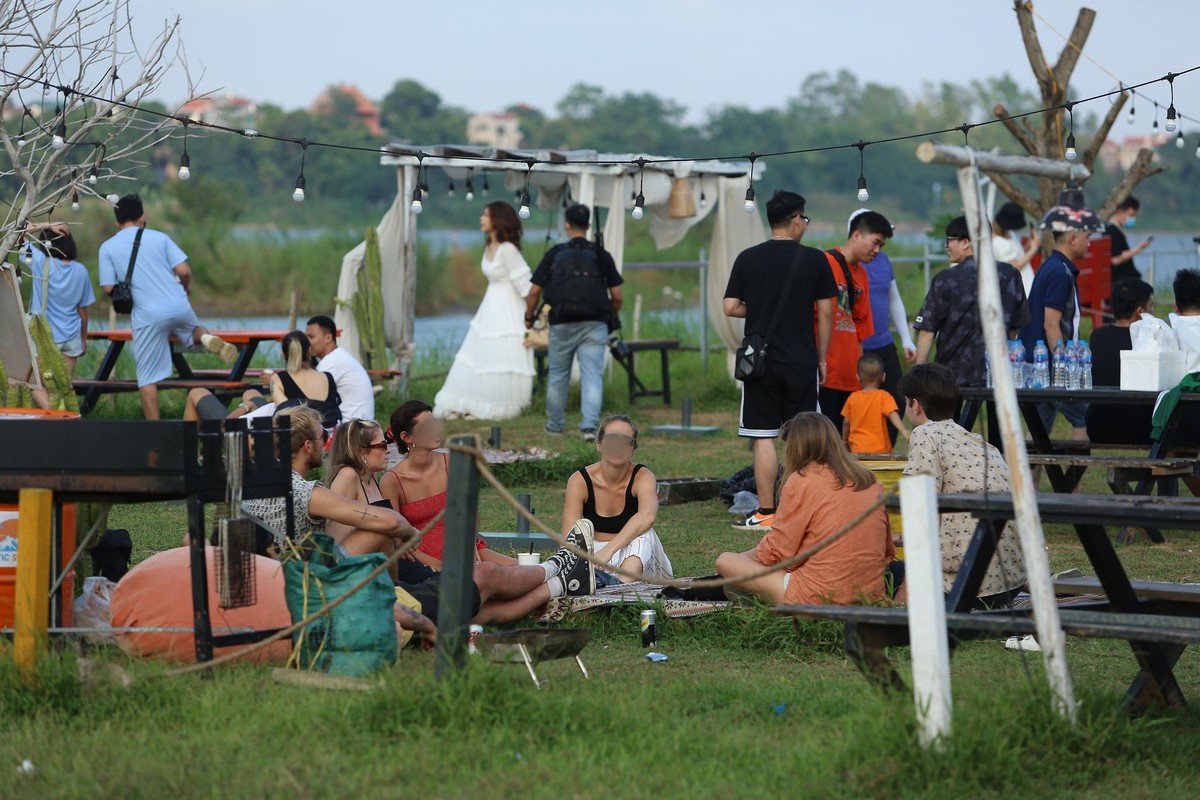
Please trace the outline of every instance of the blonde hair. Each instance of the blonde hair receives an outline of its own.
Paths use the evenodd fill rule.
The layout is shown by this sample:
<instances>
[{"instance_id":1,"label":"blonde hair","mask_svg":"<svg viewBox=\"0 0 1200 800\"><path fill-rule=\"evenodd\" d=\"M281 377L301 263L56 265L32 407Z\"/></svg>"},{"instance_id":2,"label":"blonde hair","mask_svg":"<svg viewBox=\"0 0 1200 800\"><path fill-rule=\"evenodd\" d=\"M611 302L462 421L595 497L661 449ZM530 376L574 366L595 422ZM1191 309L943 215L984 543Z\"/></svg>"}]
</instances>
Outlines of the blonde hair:
<instances>
[{"instance_id":1,"label":"blonde hair","mask_svg":"<svg viewBox=\"0 0 1200 800\"><path fill-rule=\"evenodd\" d=\"M322 441L323 428L321 415L309 406L301 404L277 411L273 419L277 421L286 416L290 420L291 430L291 451L293 455L300 451L305 442L312 440Z\"/></svg>"},{"instance_id":2,"label":"blonde hair","mask_svg":"<svg viewBox=\"0 0 1200 800\"><path fill-rule=\"evenodd\" d=\"M380 430L381 426L373 420L361 419L353 419L338 426L331 449L328 473L330 483L342 467L349 467L361 476L367 471L367 465L362 451L371 443L376 431Z\"/></svg>"},{"instance_id":3,"label":"blonde hair","mask_svg":"<svg viewBox=\"0 0 1200 800\"><path fill-rule=\"evenodd\" d=\"M872 486L877 482L874 474L849 453L833 424L827 417L817 412L801 412L787 424L785 435L787 440L785 481L793 473L801 472L814 463L826 466L834 473L843 487L852 486L855 491L861 491Z\"/></svg>"},{"instance_id":4,"label":"blonde hair","mask_svg":"<svg viewBox=\"0 0 1200 800\"><path fill-rule=\"evenodd\" d=\"M310 357L310 344L306 335L300 331L293 331L285 335L282 341L282 347L285 358L285 370L293 375L303 368L309 365Z\"/></svg>"},{"instance_id":5,"label":"blonde hair","mask_svg":"<svg viewBox=\"0 0 1200 800\"><path fill-rule=\"evenodd\" d=\"M622 422L628 425L632 429L633 435L633 443L636 448L639 435L639 428L632 418L623 414L608 414L600 423L598 430L598 441L602 441L605 435L607 427L612 423L617 422Z\"/></svg>"}]
</instances>

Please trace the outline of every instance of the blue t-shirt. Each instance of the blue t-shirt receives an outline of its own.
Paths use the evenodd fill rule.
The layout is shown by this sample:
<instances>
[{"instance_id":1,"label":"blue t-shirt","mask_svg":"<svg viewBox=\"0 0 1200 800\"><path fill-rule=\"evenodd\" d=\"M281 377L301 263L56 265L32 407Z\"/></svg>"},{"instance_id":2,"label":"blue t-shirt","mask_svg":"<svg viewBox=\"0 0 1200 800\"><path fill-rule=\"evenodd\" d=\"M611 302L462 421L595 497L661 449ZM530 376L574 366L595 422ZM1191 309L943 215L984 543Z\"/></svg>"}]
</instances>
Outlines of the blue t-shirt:
<instances>
[{"instance_id":1,"label":"blue t-shirt","mask_svg":"<svg viewBox=\"0 0 1200 800\"><path fill-rule=\"evenodd\" d=\"M190 308L186 292L173 270L188 259L186 255L165 233L146 228L142 236L132 279L133 306L132 323L134 328L174 317ZM121 230L101 245L99 252L99 281L101 286L110 286L124 280L137 228L133 226Z\"/></svg>"},{"instance_id":2,"label":"blue t-shirt","mask_svg":"<svg viewBox=\"0 0 1200 800\"><path fill-rule=\"evenodd\" d=\"M32 284L30 313L43 315L48 319L55 343L61 344L81 335L81 320L78 308L90 306L96 300L87 267L76 261L63 262L49 256L35 245L32 249L32 258L29 268ZM48 265L48 297L45 301L42 296L43 282Z\"/></svg>"},{"instance_id":3,"label":"blue t-shirt","mask_svg":"<svg viewBox=\"0 0 1200 800\"><path fill-rule=\"evenodd\" d=\"M1020 329L1020 336L1026 352L1026 360L1032 363L1037 340L1045 340L1044 311L1046 307L1061 311L1060 337L1065 342L1078 338L1076 326L1077 304L1076 279L1079 273L1075 265L1060 252L1056 250L1042 264L1035 276L1029 296L1029 322ZM1045 345L1053 352L1056 342L1046 340Z\"/></svg>"},{"instance_id":4,"label":"blue t-shirt","mask_svg":"<svg viewBox=\"0 0 1200 800\"><path fill-rule=\"evenodd\" d=\"M895 279L893 267L886 253L881 251L871 261L864 264L869 280L869 300L875 327L875 333L861 342L863 350L881 348L894 343L893 335L889 324L890 288Z\"/></svg>"}]
</instances>

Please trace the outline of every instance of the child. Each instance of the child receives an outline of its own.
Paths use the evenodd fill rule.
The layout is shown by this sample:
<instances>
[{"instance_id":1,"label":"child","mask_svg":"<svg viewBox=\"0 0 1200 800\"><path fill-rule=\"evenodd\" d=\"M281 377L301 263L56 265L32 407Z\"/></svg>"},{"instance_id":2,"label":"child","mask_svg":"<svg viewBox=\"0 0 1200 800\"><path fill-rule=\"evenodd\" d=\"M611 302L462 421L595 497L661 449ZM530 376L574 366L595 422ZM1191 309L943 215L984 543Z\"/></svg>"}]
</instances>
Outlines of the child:
<instances>
[{"instance_id":1,"label":"child","mask_svg":"<svg viewBox=\"0 0 1200 800\"><path fill-rule=\"evenodd\" d=\"M857 370L862 389L851 394L846 401L842 413L843 417L842 436L852 453L880 453L891 452L893 448L887 426L889 422L907 441L909 433L899 414L895 400L889 392L879 389L885 377L882 360L877 354L866 354L860 358Z\"/></svg>"}]
</instances>

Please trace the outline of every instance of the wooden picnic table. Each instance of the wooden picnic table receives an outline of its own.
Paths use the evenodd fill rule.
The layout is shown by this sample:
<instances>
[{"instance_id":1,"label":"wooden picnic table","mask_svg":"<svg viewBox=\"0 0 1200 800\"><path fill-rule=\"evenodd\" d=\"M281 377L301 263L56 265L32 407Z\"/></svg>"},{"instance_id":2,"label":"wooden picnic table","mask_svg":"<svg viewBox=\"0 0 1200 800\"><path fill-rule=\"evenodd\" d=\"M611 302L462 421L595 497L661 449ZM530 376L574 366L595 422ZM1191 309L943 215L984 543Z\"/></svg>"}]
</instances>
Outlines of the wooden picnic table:
<instances>
[{"instance_id":1,"label":"wooden picnic table","mask_svg":"<svg viewBox=\"0 0 1200 800\"><path fill-rule=\"evenodd\" d=\"M1200 501L1171 497L1037 494L1037 498L1042 521L1071 523L1097 576L1083 585L1104 591L1105 600L1060 612L1065 630L1074 635L1128 640L1140 669L1126 696L1126 708L1137 714L1156 704L1179 708L1186 702L1172 670L1188 644L1200 644L1200 591L1182 585L1169 592L1164 584L1136 585L1130 580L1105 529L1106 524L1137 524L1200 530ZM1014 517L1011 495L1006 493L939 494L939 512L969 512L979 520L952 588L946 596L947 623L952 642L1033 632L1030 610L971 611L1005 523ZM838 620L846 624L845 648L866 676L886 688L900 688L904 685L884 649L909 643L907 611L892 609L805 605L776 607L777 614L801 618ZM896 508L899 499L891 498L889 505Z\"/></svg>"},{"instance_id":2,"label":"wooden picnic table","mask_svg":"<svg viewBox=\"0 0 1200 800\"><path fill-rule=\"evenodd\" d=\"M172 361L176 371L176 378L159 383L160 388L207 388L225 400L255 385L245 380L247 370L260 344L267 342L281 342L287 331L221 330L210 330L211 333L236 346L239 351L238 357L228 370L194 372L184 357L184 353L205 351L172 338ZM135 381L114 381L112 374L124 346L132 340L132 330L128 329L88 330L87 339L95 341L107 341L107 349L93 377L74 381L76 393L83 395L80 404L80 414L88 414L102 394L137 390Z\"/></svg>"}]
</instances>

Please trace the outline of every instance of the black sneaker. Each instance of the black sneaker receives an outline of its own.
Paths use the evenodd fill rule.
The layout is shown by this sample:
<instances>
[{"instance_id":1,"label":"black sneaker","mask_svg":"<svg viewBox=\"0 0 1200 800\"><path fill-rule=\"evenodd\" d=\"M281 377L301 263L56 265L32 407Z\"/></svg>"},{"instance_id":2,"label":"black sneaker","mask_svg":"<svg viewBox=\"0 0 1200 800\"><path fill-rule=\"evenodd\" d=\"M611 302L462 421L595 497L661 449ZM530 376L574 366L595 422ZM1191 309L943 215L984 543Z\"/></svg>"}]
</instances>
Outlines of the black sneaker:
<instances>
[{"instance_id":1,"label":"black sneaker","mask_svg":"<svg viewBox=\"0 0 1200 800\"><path fill-rule=\"evenodd\" d=\"M586 442L596 442L596 430L591 428L581 429L582 439Z\"/></svg>"},{"instance_id":2,"label":"black sneaker","mask_svg":"<svg viewBox=\"0 0 1200 800\"><path fill-rule=\"evenodd\" d=\"M545 559L545 563L554 563L557 567L556 576L563 576L570 572L575 566L579 558L576 554L564 548L560 548L554 553Z\"/></svg>"},{"instance_id":3,"label":"black sneaker","mask_svg":"<svg viewBox=\"0 0 1200 800\"><path fill-rule=\"evenodd\" d=\"M566 595L571 596L590 595L595 593L596 584L594 568L589 560L571 554L575 561L568 570L560 574L566 588ZM567 542L578 549L589 553L593 552L594 532L593 524L589 520L579 519L572 528L566 538Z\"/></svg>"}]
</instances>

